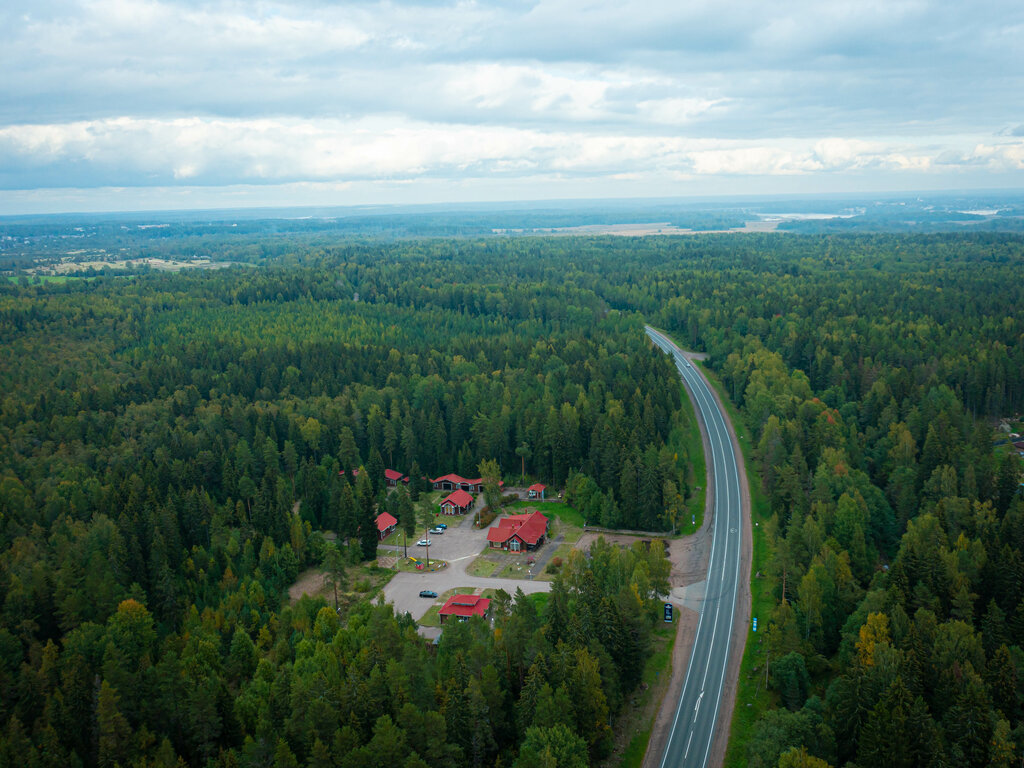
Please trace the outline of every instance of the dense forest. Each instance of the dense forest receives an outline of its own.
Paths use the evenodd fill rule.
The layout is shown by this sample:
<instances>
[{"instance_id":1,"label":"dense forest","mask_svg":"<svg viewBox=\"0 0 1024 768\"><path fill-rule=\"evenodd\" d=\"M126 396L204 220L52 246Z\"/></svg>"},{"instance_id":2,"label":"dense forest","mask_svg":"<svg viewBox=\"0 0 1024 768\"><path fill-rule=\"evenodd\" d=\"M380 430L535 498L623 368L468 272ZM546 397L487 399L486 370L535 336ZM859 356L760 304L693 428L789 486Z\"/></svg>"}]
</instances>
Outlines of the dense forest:
<instances>
[{"instance_id":1,"label":"dense forest","mask_svg":"<svg viewBox=\"0 0 1024 768\"><path fill-rule=\"evenodd\" d=\"M337 613L320 599L285 606L285 591L302 568L323 562L341 583L346 569L376 556L376 511L385 500L384 467L410 474L414 495L426 478L454 471L471 477L482 460L496 460L511 482L525 475L560 487L570 475L590 489L587 514L610 525L668 531L685 491L682 394L670 363L646 343L638 315L613 310L591 290L513 270L502 258L458 254L457 243L431 243L397 248L374 246L299 255L249 268L0 285L0 329L5 363L0 371L0 717L3 721L1 765L281 765L422 766L539 765L554 753L579 766L609 753L610 723L638 682L668 571L662 549L605 552L568 560L542 612L522 594L497 600L493 631L485 624L450 629L433 655L408 619L358 602ZM337 532L338 546L320 532Z\"/></svg>"},{"instance_id":2,"label":"dense forest","mask_svg":"<svg viewBox=\"0 0 1024 768\"><path fill-rule=\"evenodd\" d=\"M0 764L188 765L580 765L609 753L609 724L637 682L665 573L658 551L605 549L569 561L545 606L518 595L500 601L493 630L478 622L445 633L435 656L390 609L355 604L339 617L320 600L283 606L283 591L301 568L332 554L320 531L337 531L349 563L369 554L358 538L384 493L368 481L351 485L339 471L361 465L424 475L473 471L482 459L496 458L505 475L587 487L587 517L610 526L670 531L687 491L681 389L670 363L643 338L645 319L702 352L753 430L758 474L772 512L770 578L777 602L769 624L770 682L778 707L763 715L749 747L749 764L774 767L792 747L832 766L1014 765L1024 750L1024 505L1017 454L994 444L993 420L1023 410L1024 242L1011 235L764 235L673 238L505 238L311 243L261 235L232 244L250 265L223 270L0 284L0 473L0 716L5 724Z\"/></svg>"},{"instance_id":3,"label":"dense forest","mask_svg":"<svg viewBox=\"0 0 1024 768\"><path fill-rule=\"evenodd\" d=\"M1016 766L1024 752L1024 650L1024 508L1019 457L993 429L997 418L1021 413L1024 402L1023 248L1019 238L938 236L912 239L875 236L868 238L818 238L775 243L775 249L741 247L715 261L717 275L688 265L667 268L654 284L654 295L665 300L658 317L682 339L711 353L713 365L755 434L757 470L772 512L769 535L775 552L766 575L774 586L775 607L768 628L769 681L780 705L762 717L747 748L746 765L784 765L800 747L810 756L800 765L874 766Z\"/></svg>"}]
</instances>

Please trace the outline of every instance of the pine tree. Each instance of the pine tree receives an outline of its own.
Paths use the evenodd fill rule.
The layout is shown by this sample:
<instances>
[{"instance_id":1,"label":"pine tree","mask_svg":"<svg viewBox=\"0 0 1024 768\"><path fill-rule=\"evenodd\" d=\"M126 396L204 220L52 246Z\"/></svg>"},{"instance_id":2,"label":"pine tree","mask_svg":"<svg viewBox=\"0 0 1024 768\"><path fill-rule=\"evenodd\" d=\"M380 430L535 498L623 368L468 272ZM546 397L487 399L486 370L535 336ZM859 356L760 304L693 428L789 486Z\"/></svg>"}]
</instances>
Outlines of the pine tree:
<instances>
[{"instance_id":1,"label":"pine tree","mask_svg":"<svg viewBox=\"0 0 1024 768\"><path fill-rule=\"evenodd\" d=\"M356 505L356 519L358 528L357 535L359 540L363 561L375 559L377 546L379 540L376 519L376 508L373 488L365 468L361 468L357 478L355 495Z\"/></svg>"}]
</instances>

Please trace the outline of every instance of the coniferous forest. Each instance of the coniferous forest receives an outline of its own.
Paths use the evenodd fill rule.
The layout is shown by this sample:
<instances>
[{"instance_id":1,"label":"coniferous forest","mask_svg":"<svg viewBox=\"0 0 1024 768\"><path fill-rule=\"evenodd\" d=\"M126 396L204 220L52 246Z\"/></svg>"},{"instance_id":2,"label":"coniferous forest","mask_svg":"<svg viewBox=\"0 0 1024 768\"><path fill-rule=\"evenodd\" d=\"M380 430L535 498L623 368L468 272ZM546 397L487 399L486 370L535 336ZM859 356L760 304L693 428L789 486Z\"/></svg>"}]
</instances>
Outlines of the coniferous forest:
<instances>
[{"instance_id":1,"label":"coniferous forest","mask_svg":"<svg viewBox=\"0 0 1024 768\"><path fill-rule=\"evenodd\" d=\"M384 466L419 478L453 471L472 477L480 461L494 459L509 479L524 474L555 486L587 487L585 517L611 528L672 532L692 461L681 438L690 418L675 369L642 333L647 321L700 352L751 430L757 483L767 499L772 613L766 622L772 702L747 744L749 765L919 766L1019 764L1024 748L1024 513L1019 456L994 427L1024 410L1024 241L1013 235L764 235L663 238L497 238L376 241L262 235L236 243L248 262L222 270L101 274L50 282L21 277L0 286L0 766L522 766L595 765L609 754L616 718L640 680L667 575L660 548L595 546L588 557L570 557L545 603L517 594L496 599L494 626L479 620L447 627L436 650L427 647L408 618L362 600L337 611L322 600L287 601L287 588L304 568L341 559L350 567L373 556L377 542L362 537L385 498ZM344 469L367 467L354 483Z\"/></svg>"}]
</instances>

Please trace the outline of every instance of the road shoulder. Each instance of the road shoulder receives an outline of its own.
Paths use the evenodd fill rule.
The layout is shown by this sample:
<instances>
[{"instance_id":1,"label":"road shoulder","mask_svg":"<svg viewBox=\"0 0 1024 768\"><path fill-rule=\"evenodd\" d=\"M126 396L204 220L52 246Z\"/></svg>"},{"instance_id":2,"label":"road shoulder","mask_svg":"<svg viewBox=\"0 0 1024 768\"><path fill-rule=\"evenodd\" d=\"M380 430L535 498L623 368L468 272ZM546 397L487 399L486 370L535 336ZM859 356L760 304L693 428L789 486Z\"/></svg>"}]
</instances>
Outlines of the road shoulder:
<instances>
[{"instance_id":1,"label":"road shoulder","mask_svg":"<svg viewBox=\"0 0 1024 768\"><path fill-rule=\"evenodd\" d=\"M698 365L694 368L703 377L718 405L729 433L736 456L740 482L743 534L741 544L741 559L735 615L728 667L724 684L717 728L708 763L713 768L721 768L724 764L729 738L738 685L739 673L750 626L751 594L750 584L751 578L752 548L751 499L746 469L745 456L741 449L734 426L717 390L713 387Z\"/></svg>"}]
</instances>

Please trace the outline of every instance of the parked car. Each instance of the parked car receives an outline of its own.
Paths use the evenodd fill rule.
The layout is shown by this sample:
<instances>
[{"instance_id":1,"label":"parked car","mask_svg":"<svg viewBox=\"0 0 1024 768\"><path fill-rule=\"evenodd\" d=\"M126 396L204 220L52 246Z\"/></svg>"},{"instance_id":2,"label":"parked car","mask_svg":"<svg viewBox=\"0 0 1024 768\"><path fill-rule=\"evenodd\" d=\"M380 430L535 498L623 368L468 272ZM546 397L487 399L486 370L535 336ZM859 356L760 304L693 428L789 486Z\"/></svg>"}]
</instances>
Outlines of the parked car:
<instances>
[{"instance_id":1,"label":"parked car","mask_svg":"<svg viewBox=\"0 0 1024 768\"><path fill-rule=\"evenodd\" d=\"M442 530L446 530L448 526L447 525L446 523L438 523L436 527L437 528Z\"/></svg>"},{"instance_id":2,"label":"parked car","mask_svg":"<svg viewBox=\"0 0 1024 768\"><path fill-rule=\"evenodd\" d=\"M425 547L430 546L431 543L429 539L419 539L421 540L417 541L416 546L421 546Z\"/></svg>"},{"instance_id":3,"label":"parked car","mask_svg":"<svg viewBox=\"0 0 1024 768\"><path fill-rule=\"evenodd\" d=\"M445 533L445 529L439 526L434 528L429 531L430 534L440 535Z\"/></svg>"},{"instance_id":4,"label":"parked car","mask_svg":"<svg viewBox=\"0 0 1024 768\"><path fill-rule=\"evenodd\" d=\"M419 597L423 598L427 598L436 599L438 595L435 591L429 590L423 590L419 592Z\"/></svg>"}]
</instances>

